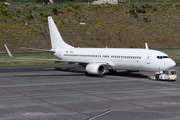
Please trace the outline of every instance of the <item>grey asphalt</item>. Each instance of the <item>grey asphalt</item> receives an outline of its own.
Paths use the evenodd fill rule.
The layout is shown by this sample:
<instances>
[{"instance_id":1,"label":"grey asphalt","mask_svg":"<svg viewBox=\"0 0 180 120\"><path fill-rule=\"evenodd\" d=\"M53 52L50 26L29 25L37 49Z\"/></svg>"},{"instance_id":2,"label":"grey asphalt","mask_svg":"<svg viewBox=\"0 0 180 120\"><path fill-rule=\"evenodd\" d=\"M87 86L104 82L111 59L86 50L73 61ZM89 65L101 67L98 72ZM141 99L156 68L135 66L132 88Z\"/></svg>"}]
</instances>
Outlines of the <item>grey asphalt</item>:
<instances>
[{"instance_id":1,"label":"grey asphalt","mask_svg":"<svg viewBox=\"0 0 180 120\"><path fill-rule=\"evenodd\" d=\"M84 68L70 65L63 65L61 66L44 66L10 67L0 67L0 120L180 120L180 81L156 81L147 79L147 74L154 74L151 72L139 72L131 73L124 71L118 71L117 75L111 76L107 74L102 76L86 76ZM180 69L179 62L174 69Z\"/></svg>"}]
</instances>

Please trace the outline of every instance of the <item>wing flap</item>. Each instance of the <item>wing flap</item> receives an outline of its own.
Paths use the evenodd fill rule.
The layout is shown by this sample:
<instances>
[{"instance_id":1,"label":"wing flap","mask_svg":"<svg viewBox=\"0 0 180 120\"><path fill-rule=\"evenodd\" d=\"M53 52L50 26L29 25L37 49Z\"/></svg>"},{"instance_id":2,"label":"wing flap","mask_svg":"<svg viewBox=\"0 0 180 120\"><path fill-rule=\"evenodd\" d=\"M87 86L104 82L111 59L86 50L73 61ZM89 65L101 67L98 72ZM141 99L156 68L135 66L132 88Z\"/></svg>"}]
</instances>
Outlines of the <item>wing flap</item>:
<instances>
[{"instance_id":1,"label":"wing flap","mask_svg":"<svg viewBox=\"0 0 180 120\"><path fill-rule=\"evenodd\" d=\"M40 51L52 53L55 53L55 51L42 49L31 48L27 48L21 47L22 49L26 49L31 50Z\"/></svg>"}]
</instances>

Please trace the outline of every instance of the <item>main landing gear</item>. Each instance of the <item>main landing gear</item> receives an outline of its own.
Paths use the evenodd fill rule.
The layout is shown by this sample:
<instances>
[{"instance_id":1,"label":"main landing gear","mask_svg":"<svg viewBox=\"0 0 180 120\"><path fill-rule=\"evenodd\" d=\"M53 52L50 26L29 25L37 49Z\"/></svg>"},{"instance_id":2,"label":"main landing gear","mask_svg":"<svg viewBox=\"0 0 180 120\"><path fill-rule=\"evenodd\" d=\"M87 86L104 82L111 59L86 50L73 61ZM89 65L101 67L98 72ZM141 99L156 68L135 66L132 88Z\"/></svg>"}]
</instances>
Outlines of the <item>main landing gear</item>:
<instances>
[{"instance_id":1,"label":"main landing gear","mask_svg":"<svg viewBox=\"0 0 180 120\"><path fill-rule=\"evenodd\" d=\"M116 70L109 70L109 74L111 75L115 75L116 74Z\"/></svg>"}]
</instances>

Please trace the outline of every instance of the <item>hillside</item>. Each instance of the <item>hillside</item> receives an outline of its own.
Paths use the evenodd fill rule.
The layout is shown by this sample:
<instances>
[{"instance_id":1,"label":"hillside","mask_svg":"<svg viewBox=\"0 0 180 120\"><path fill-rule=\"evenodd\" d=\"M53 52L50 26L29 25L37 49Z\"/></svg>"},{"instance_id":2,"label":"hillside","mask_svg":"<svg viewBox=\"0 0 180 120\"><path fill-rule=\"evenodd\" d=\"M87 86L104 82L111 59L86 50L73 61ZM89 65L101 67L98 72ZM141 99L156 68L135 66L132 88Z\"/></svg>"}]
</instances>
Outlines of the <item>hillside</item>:
<instances>
[{"instance_id":1,"label":"hillside","mask_svg":"<svg viewBox=\"0 0 180 120\"><path fill-rule=\"evenodd\" d=\"M19 47L36 48L47 49L51 49L48 27L47 17L51 15L55 21L58 28L65 42L73 46L78 47L111 47L115 48L120 47L128 47L135 48L144 47L144 43L147 42L149 47L153 48L172 47L180 47L179 38L180 40L180 22L179 5L172 4L168 4L156 5L155 3L137 4L121 4L113 6L114 5L104 5L98 6L96 5L72 4L68 4L60 5L50 5L52 6L44 5L15 5L5 6L1 3L0 12L0 41L8 45L9 49L13 52L23 51ZM4 44L0 44L0 51L5 52ZM87 23L84 25L80 25L80 22Z\"/></svg>"}]
</instances>

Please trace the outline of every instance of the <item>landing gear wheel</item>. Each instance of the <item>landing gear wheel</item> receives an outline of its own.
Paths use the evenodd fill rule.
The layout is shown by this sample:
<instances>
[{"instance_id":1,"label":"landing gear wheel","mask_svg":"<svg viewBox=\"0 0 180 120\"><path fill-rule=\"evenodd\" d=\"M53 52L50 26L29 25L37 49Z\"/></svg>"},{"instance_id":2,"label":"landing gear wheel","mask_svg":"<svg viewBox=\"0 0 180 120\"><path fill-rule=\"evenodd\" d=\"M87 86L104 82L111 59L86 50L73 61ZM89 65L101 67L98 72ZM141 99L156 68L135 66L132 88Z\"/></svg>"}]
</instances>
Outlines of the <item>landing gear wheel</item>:
<instances>
[{"instance_id":1,"label":"landing gear wheel","mask_svg":"<svg viewBox=\"0 0 180 120\"><path fill-rule=\"evenodd\" d=\"M109 74L111 75L115 75L116 74L116 70L109 70Z\"/></svg>"}]
</instances>

